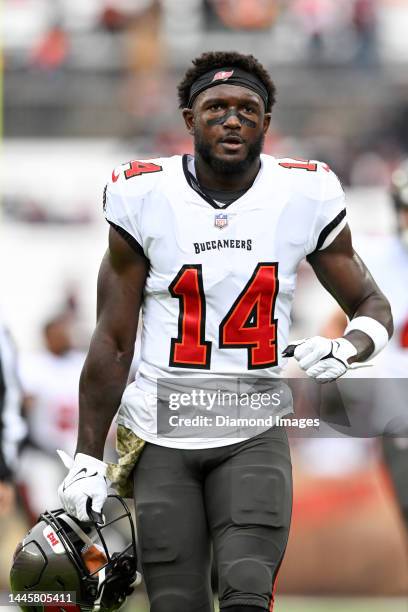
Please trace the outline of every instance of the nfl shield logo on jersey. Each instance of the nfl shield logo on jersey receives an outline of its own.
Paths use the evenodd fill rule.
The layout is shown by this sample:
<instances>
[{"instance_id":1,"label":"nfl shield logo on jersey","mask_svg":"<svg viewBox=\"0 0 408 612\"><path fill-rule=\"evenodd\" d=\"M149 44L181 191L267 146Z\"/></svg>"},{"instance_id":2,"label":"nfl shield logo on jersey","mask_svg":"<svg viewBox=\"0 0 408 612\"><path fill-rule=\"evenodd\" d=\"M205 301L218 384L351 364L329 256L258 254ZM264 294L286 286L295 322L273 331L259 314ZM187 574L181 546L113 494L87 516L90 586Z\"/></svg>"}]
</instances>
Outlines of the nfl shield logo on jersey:
<instances>
[{"instance_id":1,"label":"nfl shield logo on jersey","mask_svg":"<svg viewBox=\"0 0 408 612\"><path fill-rule=\"evenodd\" d=\"M228 225L228 218L227 214L221 213L215 215L215 227L217 227L220 229L222 229Z\"/></svg>"}]
</instances>

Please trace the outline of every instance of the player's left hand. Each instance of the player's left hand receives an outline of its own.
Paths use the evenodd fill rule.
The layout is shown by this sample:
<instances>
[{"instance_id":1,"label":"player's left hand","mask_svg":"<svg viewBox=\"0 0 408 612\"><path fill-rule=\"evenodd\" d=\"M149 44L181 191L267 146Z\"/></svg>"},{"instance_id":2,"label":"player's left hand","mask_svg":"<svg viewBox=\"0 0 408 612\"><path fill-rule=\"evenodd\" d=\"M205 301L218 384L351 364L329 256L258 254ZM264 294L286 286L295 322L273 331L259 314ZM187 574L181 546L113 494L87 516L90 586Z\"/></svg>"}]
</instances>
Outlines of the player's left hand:
<instances>
[{"instance_id":1,"label":"player's left hand","mask_svg":"<svg viewBox=\"0 0 408 612\"><path fill-rule=\"evenodd\" d=\"M318 383L325 383L335 380L344 374L350 367L349 358L357 354L357 350L351 342L344 338L338 338L333 340L319 336L314 337L294 342L287 347L283 353L284 358L294 356L298 362L301 369L305 371L308 376L315 379Z\"/></svg>"}]
</instances>

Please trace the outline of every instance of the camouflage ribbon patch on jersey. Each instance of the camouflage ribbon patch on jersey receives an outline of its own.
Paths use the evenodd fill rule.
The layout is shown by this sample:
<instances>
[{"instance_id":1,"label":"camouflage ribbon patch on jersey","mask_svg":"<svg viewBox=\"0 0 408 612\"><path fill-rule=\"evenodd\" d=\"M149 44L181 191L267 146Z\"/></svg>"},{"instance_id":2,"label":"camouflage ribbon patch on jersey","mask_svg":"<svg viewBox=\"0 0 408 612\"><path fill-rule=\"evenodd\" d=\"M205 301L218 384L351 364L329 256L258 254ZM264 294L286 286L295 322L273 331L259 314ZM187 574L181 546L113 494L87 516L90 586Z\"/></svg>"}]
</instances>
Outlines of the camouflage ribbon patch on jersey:
<instances>
[{"instance_id":1,"label":"camouflage ribbon patch on jersey","mask_svg":"<svg viewBox=\"0 0 408 612\"><path fill-rule=\"evenodd\" d=\"M107 478L111 481L112 485L117 491L119 495L125 498L133 498L133 482L132 473L145 445L145 441L138 437L134 432L122 425L118 425L116 437L116 449L119 456L119 460L117 464L112 463L108 463L107 474Z\"/></svg>"}]
</instances>

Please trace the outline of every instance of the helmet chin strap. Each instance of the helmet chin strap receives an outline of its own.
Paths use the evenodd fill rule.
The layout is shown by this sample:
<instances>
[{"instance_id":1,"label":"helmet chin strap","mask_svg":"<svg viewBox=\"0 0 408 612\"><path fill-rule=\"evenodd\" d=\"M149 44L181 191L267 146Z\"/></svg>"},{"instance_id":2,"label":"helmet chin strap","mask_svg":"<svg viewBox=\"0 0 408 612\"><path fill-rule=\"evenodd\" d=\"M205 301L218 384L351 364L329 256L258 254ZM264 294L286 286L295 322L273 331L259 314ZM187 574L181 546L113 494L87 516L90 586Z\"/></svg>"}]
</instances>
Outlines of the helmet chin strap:
<instances>
[{"instance_id":1,"label":"helmet chin strap","mask_svg":"<svg viewBox=\"0 0 408 612\"><path fill-rule=\"evenodd\" d=\"M103 595L104 589L105 576L106 572L105 573L106 568L104 566L98 573L98 597L96 598L92 612L99 612L101 608L101 603Z\"/></svg>"},{"instance_id":2,"label":"helmet chin strap","mask_svg":"<svg viewBox=\"0 0 408 612\"><path fill-rule=\"evenodd\" d=\"M95 546L94 542L79 526L70 516L65 513L60 515L60 519L67 523L71 528L78 536L84 543L87 547ZM94 603L93 612L99 612L101 606L101 602L103 595L105 578L106 576L106 567L102 567L97 573L98 581L98 596Z\"/></svg>"},{"instance_id":3,"label":"helmet chin strap","mask_svg":"<svg viewBox=\"0 0 408 612\"><path fill-rule=\"evenodd\" d=\"M68 514L64 513L60 515L60 519L61 519L71 527L71 528L78 536L87 546L93 546L94 542L79 526L76 521L74 521Z\"/></svg>"}]
</instances>

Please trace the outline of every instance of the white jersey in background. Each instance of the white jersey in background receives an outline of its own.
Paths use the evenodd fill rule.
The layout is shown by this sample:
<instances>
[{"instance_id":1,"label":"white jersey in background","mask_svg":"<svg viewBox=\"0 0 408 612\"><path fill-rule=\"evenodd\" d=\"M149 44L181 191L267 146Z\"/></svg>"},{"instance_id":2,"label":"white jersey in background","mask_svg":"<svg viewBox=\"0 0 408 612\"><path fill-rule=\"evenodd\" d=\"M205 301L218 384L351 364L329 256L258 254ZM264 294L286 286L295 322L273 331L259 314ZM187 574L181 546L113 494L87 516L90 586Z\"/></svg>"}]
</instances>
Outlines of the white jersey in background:
<instances>
[{"instance_id":1,"label":"white jersey in background","mask_svg":"<svg viewBox=\"0 0 408 612\"><path fill-rule=\"evenodd\" d=\"M383 351L375 358L375 375L384 378L408 378L408 249L397 236L356 237L353 241L358 252L367 266L378 285L390 302L393 315L394 327L394 333L390 341ZM367 372L367 375L373 375L373 372Z\"/></svg>"},{"instance_id":2,"label":"white jersey in background","mask_svg":"<svg viewBox=\"0 0 408 612\"><path fill-rule=\"evenodd\" d=\"M57 356L47 351L22 356L21 365L22 384L25 392L31 399L30 406L27 413L30 440L40 449L51 454L56 457L56 449L62 449L72 455L75 449L78 420L78 387L81 370L86 356L82 351L71 350L62 356Z\"/></svg>"},{"instance_id":3,"label":"white jersey in background","mask_svg":"<svg viewBox=\"0 0 408 612\"><path fill-rule=\"evenodd\" d=\"M26 433L26 425L21 413L22 403L22 395L21 386L18 369L18 360L14 343L7 329L0 322L0 482L7 473L13 473L16 467L18 452L18 447Z\"/></svg>"},{"instance_id":4,"label":"white jersey in background","mask_svg":"<svg viewBox=\"0 0 408 612\"><path fill-rule=\"evenodd\" d=\"M262 154L260 170L251 188L233 203L217 208L195 190L188 168L189 156L130 162L115 169L106 188L104 205L106 218L133 246L148 258L150 266L144 294L141 360L135 381L125 390L118 420L146 441L183 448L207 448L233 443L237 440L170 440L156 437L156 382L159 377L279 377L285 360L280 355L288 343L291 308L299 262L315 250L326 248L345 226L344 194L337 177L321 162L279 159Z\"/></svg>"}]
</instances>

